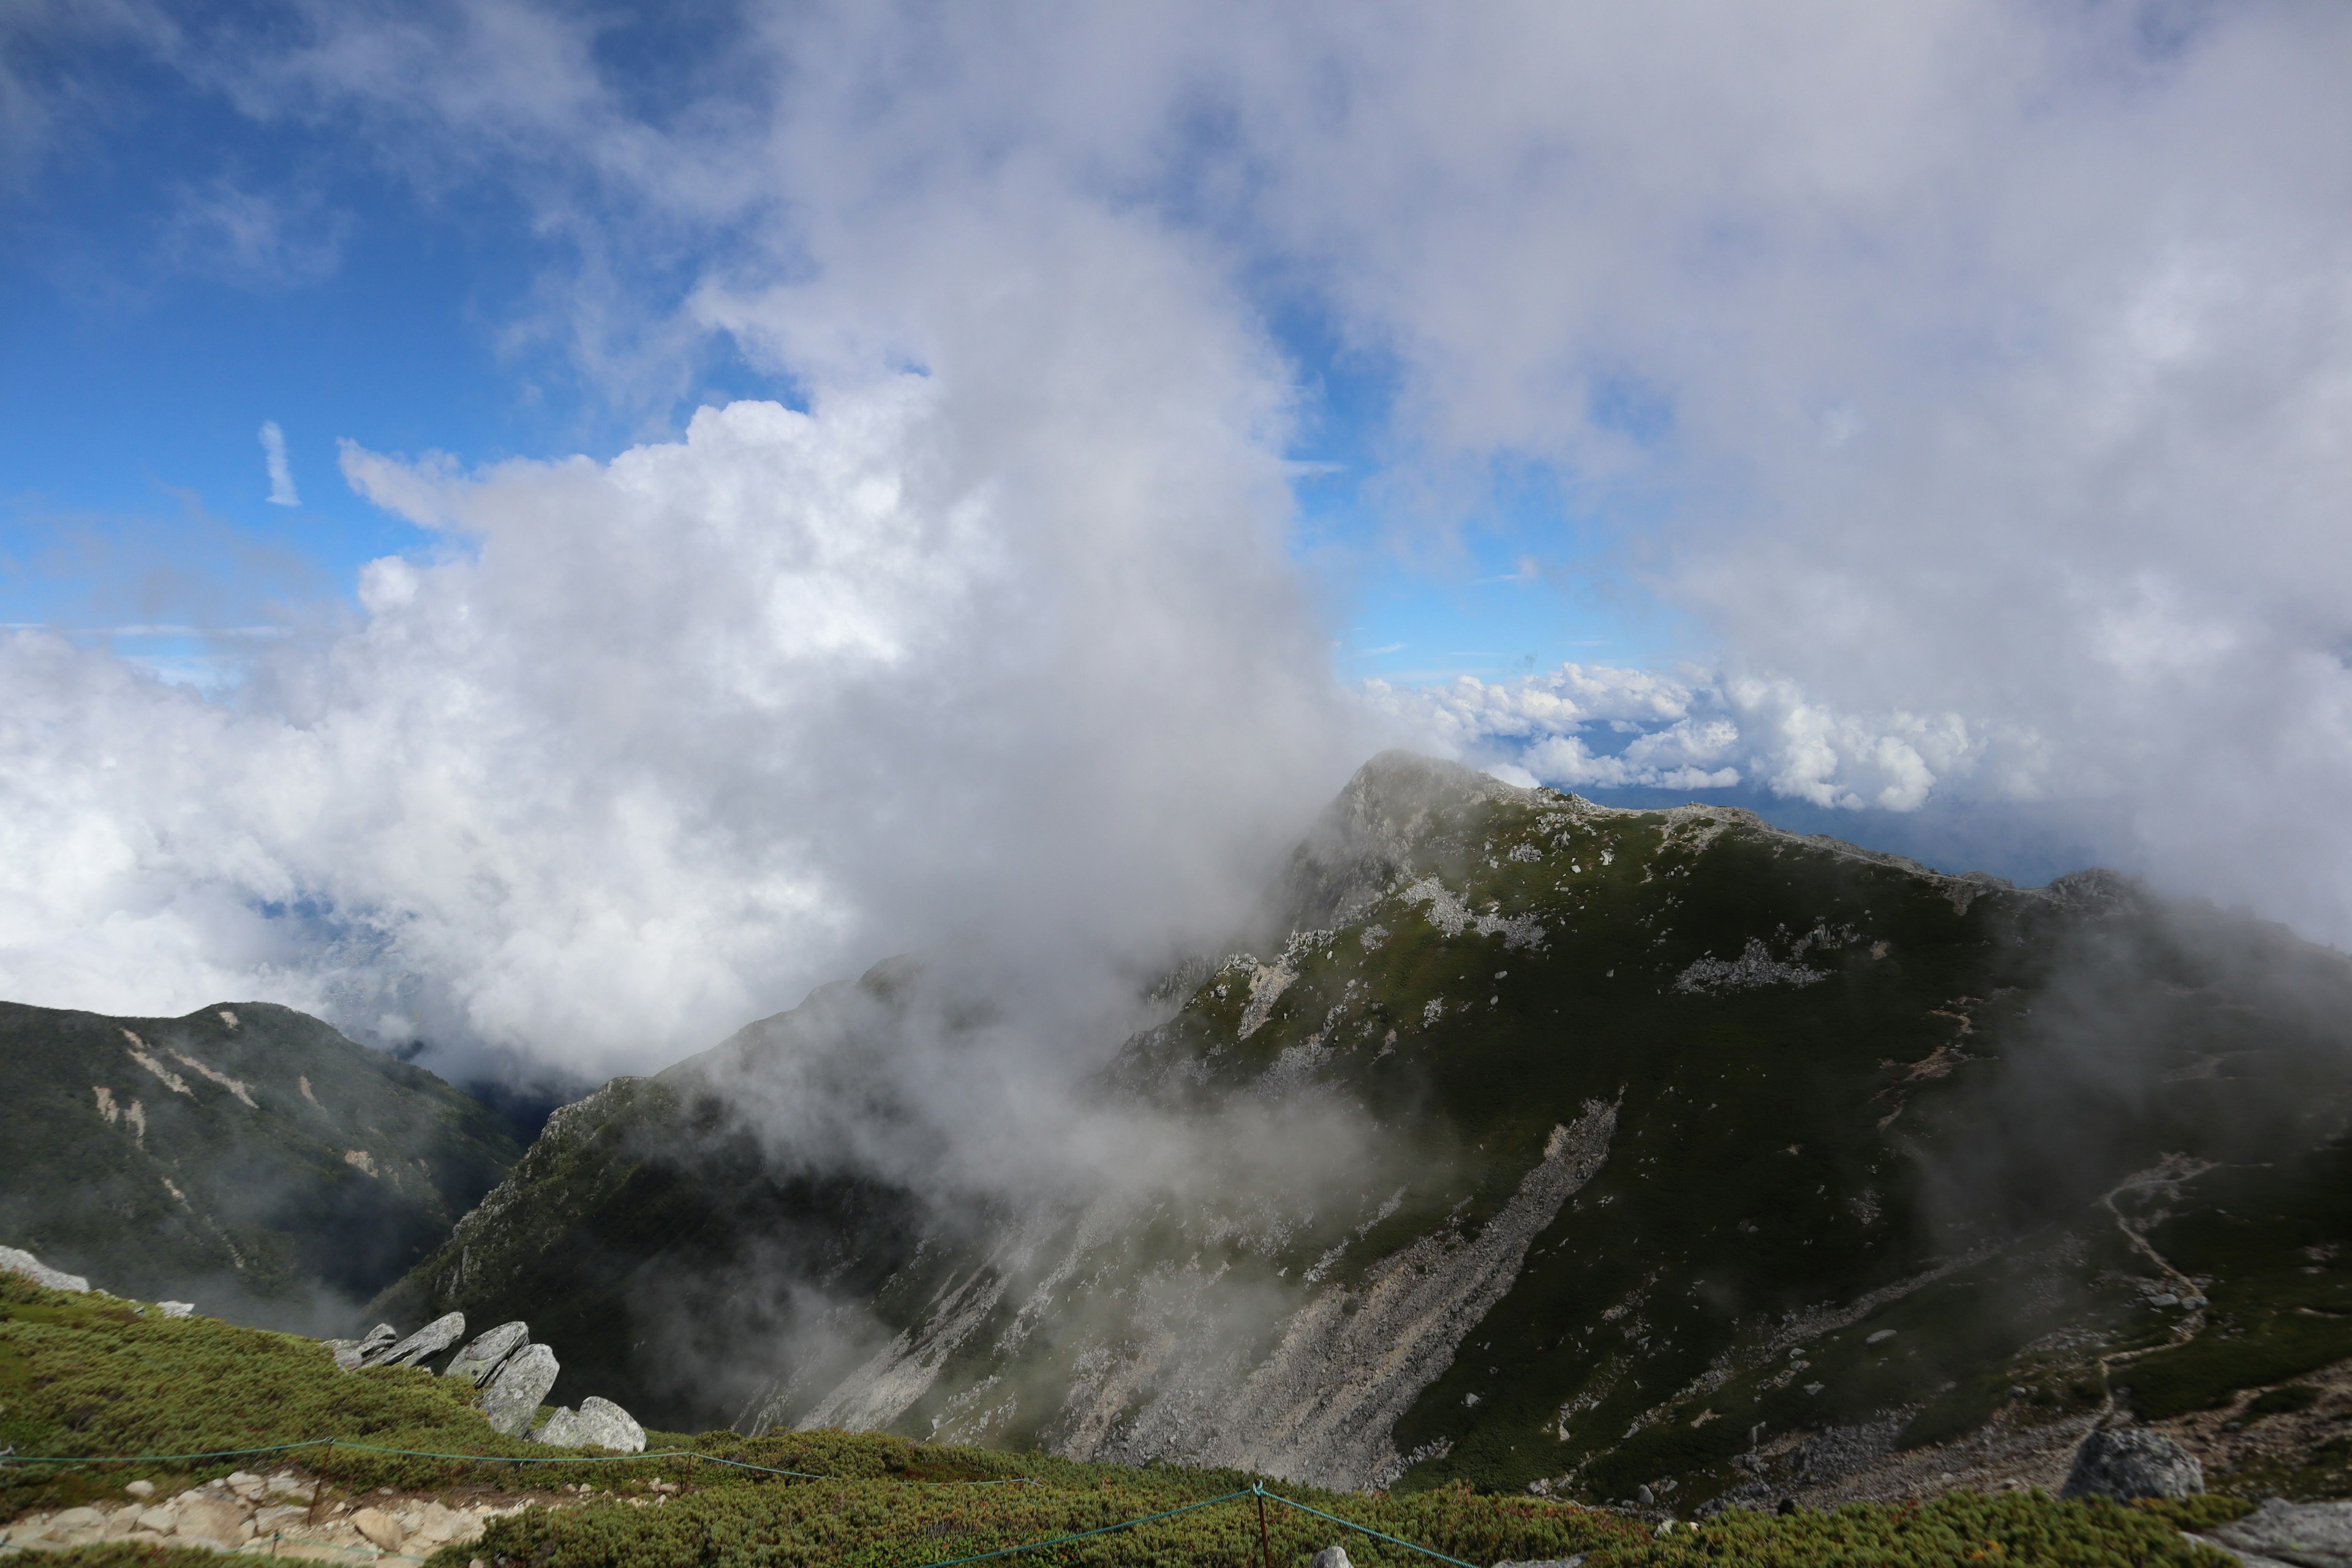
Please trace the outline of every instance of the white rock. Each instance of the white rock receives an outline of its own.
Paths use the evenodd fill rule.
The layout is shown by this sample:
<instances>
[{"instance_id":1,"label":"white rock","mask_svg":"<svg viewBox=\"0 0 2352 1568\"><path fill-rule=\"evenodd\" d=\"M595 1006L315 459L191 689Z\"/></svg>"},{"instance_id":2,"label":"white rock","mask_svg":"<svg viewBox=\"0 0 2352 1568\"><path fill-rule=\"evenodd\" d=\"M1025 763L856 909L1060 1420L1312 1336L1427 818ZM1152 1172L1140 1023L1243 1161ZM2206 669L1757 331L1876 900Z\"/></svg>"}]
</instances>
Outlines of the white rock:
<instances>
[{"instance_id":1,"label":"white rock","mask_svg":"<svg viewBox=\"0 0 2352 1568\"><path fill-rule=\"evenodd\" d=\"M465 1320L462 1312L453 1312L433 1321L383 1352L367 1360L366 1365L417 1365L458 1342L464 1336Z\"/></svg>"},{"instance_id":2,"label":"white rock","mask_svg":"<svg viewBox=\"0 0 2352 1568\"><path fill-rule=\"evenodd\" d=\"M185 1319L194 1314L194 1303L166 1300L156 1303L160 1313L165 1319Z\"/></svg>"},{"instance_id":3,"label":"white rock","mask_svg":"<svg viewBox=\"0 0 2352 1568\"><path fill-rule=\"evenodd\" d=\"M12 1247L0 1247L0 1270L26 1276L44 1288L56 1290L87 1292L91 1289L88 1278L69 1274L49 1267L29 1253Z\"/></svg>"}]
</instances>

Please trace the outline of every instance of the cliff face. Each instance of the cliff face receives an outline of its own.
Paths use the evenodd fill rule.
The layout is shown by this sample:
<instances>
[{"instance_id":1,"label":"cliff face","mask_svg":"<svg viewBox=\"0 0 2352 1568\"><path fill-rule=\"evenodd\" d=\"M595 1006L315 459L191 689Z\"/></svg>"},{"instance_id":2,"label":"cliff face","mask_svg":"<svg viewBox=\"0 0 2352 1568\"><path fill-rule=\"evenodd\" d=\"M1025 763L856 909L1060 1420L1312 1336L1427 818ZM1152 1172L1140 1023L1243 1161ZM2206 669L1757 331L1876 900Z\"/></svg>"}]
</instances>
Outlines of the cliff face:
<instances>
[{"instance_id":1,"label":"cliff face","mask_svg":"<svg viewBox=\"0 0 2352 1568\"><path fill-rule=\"evenodd\" d=\"M1123 1172L1114 1150L1093 1190L971 1205L775 1129L787 1089L884 1059L926 1003L904 968L828 992L652 1080L618 1083L572 1112L404 1289L415 1312L574 1313L565 1342L603 1347L583 1372L674 1419L883 1427L946 1438L1040 1443L1073 1457L1241 1464L1323 1486L1416 1486L1459 1479L1613 1499L1647 1483L1690 1500L1883 1461L1904 1447L2000 1426L2068 1430L2131 1374L2150 1408L2263 1372L2352 1356L2331 1262L2290 1264L2336 1220L2323 1168L2352 1108L2352 964L2245 921L2164 905L2099 872L2026 891L1772 828L1736 810L1625 812L1392 755L1360 773L1278 880L1285 939L1209 967L1166 1021L1129 1039L1098 1085L1098 1100L1194 1152L1182 1171Z\"/></svg>"},{"instance_id":2,"label":"cliff face","mask_svg":"<svg viewBox=\"0 0 2352 1568\"><path fill-rule=\"evenodd\" d=\"M194 1299L210 1313L273 1325L323 1328L416 1262L513 1163L520 1152L489 1111L431 1075L357 1046L318 1020L278 1005L245 1003L210 1006L181 1018L130 1018L0 1003L0 1243L20 1247L121 1293Z\"/></svg>"}]
</instances>

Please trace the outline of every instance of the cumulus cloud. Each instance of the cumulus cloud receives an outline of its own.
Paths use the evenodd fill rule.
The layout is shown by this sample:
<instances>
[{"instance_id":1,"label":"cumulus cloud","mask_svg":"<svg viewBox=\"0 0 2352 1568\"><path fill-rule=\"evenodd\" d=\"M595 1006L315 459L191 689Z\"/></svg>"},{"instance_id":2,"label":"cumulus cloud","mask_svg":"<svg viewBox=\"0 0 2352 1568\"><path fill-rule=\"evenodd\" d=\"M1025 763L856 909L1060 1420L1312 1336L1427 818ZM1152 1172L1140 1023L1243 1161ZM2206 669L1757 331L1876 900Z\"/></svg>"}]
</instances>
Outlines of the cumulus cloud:
<instances>
[{"instance_id":1,"label":"cumulus cloud","mask_svg":"<svg viewBox=\"0 0 2352 1568\"><path fill-rule=\"evenodd\" d=\"M1705 792L1748 784L1819 807L1906 812L1919 809L1938 786L1969 788L1980 778L1992 742L1955 713L1926 718L1899 710L1868 717L1830 710L1788 680L1731 676L1690 666L1672 672L1570 664L1556 671L1492 684L1466 675L1444 685L1402 689L1367 681L1361 696L1399 742L1471 763L1511 781L1577 790L1659 789ZM2012 763L2011 793L2031 793L2030 763Z\"/></svg>"},{"instance_id":2,"label":"cumulus cloud","mask_svg":"<svg viewBox=\"0 0 2352 1568\"><path fill-rule=\"evenodd\" d=\"M580 1070L656 1064L892 951L947 943L992 953L1007 986L1066 975L1061 1009L1107 1005L1106 987L1239 918L1278 833L1343 773L1349 751L1244 461L1212 538L1196 506L1216 477L1153 473L1163 442L1129 452L1129 485L1113 494L1045 463L1016 470L969 439L968 413L937 379L905 374L823 395L808 414L755 401L701 411L683 437L597 461L513 462L478 471L345 447L343 468L361 493L447 537L440 560L380 560L364 574L358 625L256 657L233 700L207 701L34 633L0 649L11 906L0 914L0 976L25 1000L159 1011L262 990L329 1009L369 1031L554 1053Z\"/></svg>"}]
</instances>

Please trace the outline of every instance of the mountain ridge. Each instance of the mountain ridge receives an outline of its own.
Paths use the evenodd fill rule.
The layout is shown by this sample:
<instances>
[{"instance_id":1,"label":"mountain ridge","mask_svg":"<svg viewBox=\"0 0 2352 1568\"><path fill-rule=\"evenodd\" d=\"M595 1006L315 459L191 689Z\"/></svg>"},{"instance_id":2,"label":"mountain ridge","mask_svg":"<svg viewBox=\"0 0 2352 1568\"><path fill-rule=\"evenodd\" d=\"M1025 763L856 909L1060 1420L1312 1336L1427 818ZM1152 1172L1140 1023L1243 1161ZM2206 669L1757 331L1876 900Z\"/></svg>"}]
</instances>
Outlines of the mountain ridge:
<instances>
[{"instance_id":1,"label":"mountain ridge","mask_svg":"<svg viewBox=\"0 0 2352 1568\"><path fill-rule=\"evenodd\" d=\"M2250 921L2165 901L2111 872L2078 873L2033 890L1778 828L1727 807L1625 810L1389 753L1361 769L1275 879L1278 940L1218 963L1101 1075L1107 1100L1184 1129L1234 1173L1180 1194L1118 1190L977 1216L806 1148L772 1148L745 1114L780 1082L829 1082L921 1020L921 977L903 965L834 988L650 1080L607 1088L567 1126L571 1163L522 1164L476 1237L536 1258L528 1291L576 1315L563 1333L649 1405L697 1397L748 1427L826 1422L1048 1448L1076 1458L1237 1464L1322 1485L1424 1487L1455 1480L1609 1500L1650 1484L1695 1500L1904 1464L1910 1449L2006 1432L2047 1449L2109 1401L2075 1393L2103 1355L2140 1354L2155 1388L2172 1357L2280 1331L2275 1291L2181 1341L2144 1237L2193 1218L2205 1184L2270 1151L2329 1147L2352 1108L2342 1016L2352 1016L2352 964ZM416 1310L520 1310L522 1284L444 1249L388 1296ZM1367 1133L1292 1186L1230 1134L1362 1129ZM773 1310L733 1321L702 1353L680 1350L714 1301L766 1291ZM2331 1328L2305 1345L2305 1371L2352 1353ZM1573 1182L1541 1179L1563 1137L1580 1152ZM2169 1194L2175 1208L2124 1224L2137 1194ZM1550 1209L1514 1208L1535 1181Z\"/></svg>"}]
</instances>

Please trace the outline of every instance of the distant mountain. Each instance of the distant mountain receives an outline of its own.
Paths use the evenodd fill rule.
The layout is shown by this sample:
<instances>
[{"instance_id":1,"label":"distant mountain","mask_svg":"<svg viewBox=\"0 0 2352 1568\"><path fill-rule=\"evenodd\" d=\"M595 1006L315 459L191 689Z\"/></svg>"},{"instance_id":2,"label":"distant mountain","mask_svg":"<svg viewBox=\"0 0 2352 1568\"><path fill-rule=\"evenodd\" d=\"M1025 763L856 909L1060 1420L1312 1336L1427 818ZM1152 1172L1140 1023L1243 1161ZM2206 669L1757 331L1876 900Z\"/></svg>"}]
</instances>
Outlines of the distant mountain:
<instances>
[{"instance_id":1,"label":"distant mountain","mask_svg":"<svg viewBox=\"0 0 2352 1568\"><path fill-rule=\"evenodd\" d=\"M271 1004L211 1005L180 1018L129 1018L0 1003L0 1245L16 1246L122 1295L194 1300L205 1312L265 1325L317 1329L347 1323L350 1311L421 1258L511 1167L520 1152L493 1113L430 1074L358 1046L316 1018Z\"/></svg>"},{"instance_id":2,"label":"distant mountain","mask_svg":"<svg viewBox=\"0 0 2352 1568\"><path fill-rule=\"evenodd\" d=\"M1045 1447L1077 1458L1234 1464L1327 1486L1416 1488L1457 1481L1604 1500L1847 1495L1915 1476L2040 1479L2114 1402L2213 1442L2241 1391L2303 1377L2352 1354L2352 962L2245 918L2162 901L2112 874L2084 872L2032 891L1786 832L1738 810L1622 811L1391 753L1353 780L1282 879L1282 941L1197 966L1165 1021L1129 1040L1099 1086L1101 1100L1195 1140L1189 1165L1135 1182L1114 1147L1097 1191L1053 1201L967 1205L835 1142L777 1142L777 1110L823 1089L887 1128L919 1116L885 1066L909 1033L986 1025L902 964L828 992L653 1079L619 1080L558 1115L510 1177L383 1301L403 1315L525 1316L567 1347L565 1370L667 1424L833 1425Z\"/></svg>"}]
</instances>

